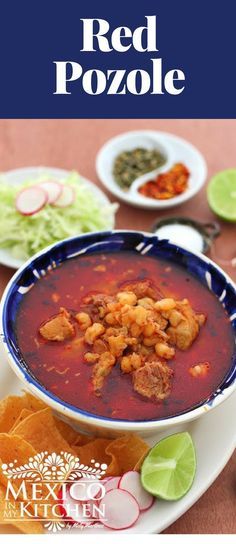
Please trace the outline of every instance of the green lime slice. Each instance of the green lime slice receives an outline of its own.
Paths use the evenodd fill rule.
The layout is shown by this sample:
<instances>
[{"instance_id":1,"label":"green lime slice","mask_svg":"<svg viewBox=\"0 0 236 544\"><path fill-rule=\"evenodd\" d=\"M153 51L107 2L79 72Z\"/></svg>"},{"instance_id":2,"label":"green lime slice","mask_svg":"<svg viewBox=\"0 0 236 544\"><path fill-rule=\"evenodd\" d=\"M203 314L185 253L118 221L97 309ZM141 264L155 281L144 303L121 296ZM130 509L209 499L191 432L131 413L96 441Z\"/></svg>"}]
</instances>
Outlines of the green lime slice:
<instances>
[{"instance_id":1,"label":"green lime slice","mask_svg":"<svg viewBox=\"0 0 236 544\"><path fill-rule=\"evenodd\" d=\"M207 190L208 201L209 205L213 212L222 218L228 221L235 222L236 220L236 169L230 169L217 173L210 181Z\"/></svg>"},{"instance_id":2,"label":"green lime slice","mask_svg":"<svg viewBox=\"0 0 236 544\"><path fill-rule=\"evenodd\" d=\"M196 471L196 458L195 451L192 439L188 432L182 432L170 436L162 440L151 449L144 461L141 470L141 479L143 487L151 494L166 500L178 500L186 494L192 485Z\"/></svg>"}]
</instances>

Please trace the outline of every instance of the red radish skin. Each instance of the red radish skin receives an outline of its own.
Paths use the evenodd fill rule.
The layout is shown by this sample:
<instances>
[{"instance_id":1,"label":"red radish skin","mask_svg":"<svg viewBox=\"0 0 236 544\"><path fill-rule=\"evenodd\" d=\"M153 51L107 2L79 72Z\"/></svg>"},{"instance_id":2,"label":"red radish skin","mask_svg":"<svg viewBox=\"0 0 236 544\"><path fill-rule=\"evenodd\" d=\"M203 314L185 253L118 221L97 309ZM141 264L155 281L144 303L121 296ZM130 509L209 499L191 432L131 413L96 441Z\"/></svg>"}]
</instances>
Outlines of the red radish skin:
<instances>
[{"instance_id":1,"label":"red radish skin","mask_svg":"<svg viewBox=\"0 0 236 544\"><path fill-rule=\"evenodd\" d=\"M68 206L72 204L75 200L76 196L75 189L72 187L68 185L63 185L62 191L60 196L59 197L53 204L54 206L63 208Z\"/></svg>"},{"instance_id":2,"label":"red radish skin","mask_svg":"<svg viewBox=\"0 0 236 544\"><path fill-rule=\"evenodd\" d=\"M44 207L47 202L47 193L40 187L32 186L21 190L18 194L16 198L16 203L15 203L17 211L23 215L28 216L33 215L40 211Z\"/></svg>"},{"instance_id":3,"label":"red radish skin","mask_svg":"<svg viewBox=\"0 0 236 544\"><path fill-rule=\"evenodd\" d=\"M151 508L154 501L154 497L143 488L141 482L140 478L140 474L136 471L128 471L121 477L118 485L119 489L125 490L132 494L138 503L141 513Z\"/></svg>"},{"instance_id":4,"label":"red radish skin","mask_svg":"<svg viewBox=\"0 0 236 544\"><path fill-rule=\"evenodd\" d=\"M104 485L104 486L106 493L114 489L117 489L119 484L119 482L121 478L119 477L111 477Z\"/></svg>"},{"instance_id":5,"label":"red radish skin","mask_svg":"<svg viewBox=\"0 0 236 544\"><path fill-rule=\"evenodd\" d=\"M104 518L100 514L99 518L100 522L106 527L115 530L123 530L127 529L135 524L139 517L140 513L139 505L134 497L127 491L118 488L109 491L102 499L99 504L99 508L102 509L104 508Z\"/></svg>"},{"instance_id":6,"label":"red radish skin","mask_svg":"<svg viewBox=\"0 0 236 544\"><path fill-rule=\"evenodd\" d=\"M48 204L52 204L59 198L61 194L63 189L63 185L56 181L50 180L46 181L46 180L43 182L41 182L37 185L40 187L47 193L48 199Z\"/></svg>"}]
</instances>

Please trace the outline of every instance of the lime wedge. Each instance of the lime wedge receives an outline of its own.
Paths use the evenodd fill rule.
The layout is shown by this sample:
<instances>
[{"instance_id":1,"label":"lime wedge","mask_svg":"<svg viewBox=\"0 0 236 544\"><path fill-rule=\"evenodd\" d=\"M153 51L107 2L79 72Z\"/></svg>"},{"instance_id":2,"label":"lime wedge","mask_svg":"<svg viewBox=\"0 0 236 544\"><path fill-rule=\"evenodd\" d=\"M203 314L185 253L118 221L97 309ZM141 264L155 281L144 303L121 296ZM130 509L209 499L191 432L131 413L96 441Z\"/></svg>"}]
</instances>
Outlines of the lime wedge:
<instances>
[{"instance_id":1,"label":"lime wedge","mask_svg":"<svg viewBox=\"0 0 236 544\"><path fill-rule=\"evenodd\" d=\"M236 169L230 169L217 173L210 181L207 190L208 201L209 205L213 212L225 220L235 222L236 220Z\"/></svg>"},{"instance_id":2,"label":"lime wedge","mask_svg":"<svg viewBox=\"0 0 236 544\"><path fill-rule=\"evenodd\" d=\"M184 496L190 488L193 482L196 470L196 457L193 442L190 434L186 432L182 432L170 436L162 440L151 449L144 461L141 470L141 482L146 491L157 497L167 500L177 500Z\"/></svg>"}]
</instances>

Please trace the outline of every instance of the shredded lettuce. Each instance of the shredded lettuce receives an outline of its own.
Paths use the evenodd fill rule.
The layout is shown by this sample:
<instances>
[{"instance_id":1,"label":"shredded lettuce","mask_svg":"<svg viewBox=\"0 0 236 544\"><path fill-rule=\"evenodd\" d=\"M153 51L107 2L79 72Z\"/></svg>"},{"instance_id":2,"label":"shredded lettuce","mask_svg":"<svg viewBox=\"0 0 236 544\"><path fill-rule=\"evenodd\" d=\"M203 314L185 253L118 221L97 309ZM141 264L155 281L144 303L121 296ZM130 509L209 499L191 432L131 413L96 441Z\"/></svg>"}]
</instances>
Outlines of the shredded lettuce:
<instances>
[{"instance_id":1,"label":"shredded lettuce","mask_svg":"<svg viewBox=\"0 0 236 544\"><path fill-rule=\"evenodd\" d=\"M35 215L27 216L23 216L16 210L15 203L16 195L22 188L39 182L45 180L45 176L39 179L30 181L21 185L14 185L0 180L0 248L8 249L15 258L25 260L52 243L59 241L67 237L83 233L91 232L108 229L114 227L114 215L117 208L117 204L112 204L104 205L97 196L85 185L76 172L72 172L63 182L69 184L74 187L76 194L76 198L73 204L64 208L58 208L55 206L47 205Z\"/></svg>"}]
</instances>

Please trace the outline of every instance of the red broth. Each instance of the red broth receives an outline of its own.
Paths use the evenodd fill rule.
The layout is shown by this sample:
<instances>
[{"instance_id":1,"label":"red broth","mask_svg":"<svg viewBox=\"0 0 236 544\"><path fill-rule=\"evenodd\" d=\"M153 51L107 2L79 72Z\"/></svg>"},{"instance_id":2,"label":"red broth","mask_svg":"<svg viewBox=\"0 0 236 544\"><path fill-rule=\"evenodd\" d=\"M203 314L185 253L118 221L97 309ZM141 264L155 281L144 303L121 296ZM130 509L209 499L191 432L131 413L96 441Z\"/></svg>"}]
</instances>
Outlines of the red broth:
<instances>
[{"instance_id":1,"label":"red broth","mask_svg":"<svg viewBox=\"0 0 236 544\"><path fill-rule=\"evenodd\" d=\"M206 289L197 279L190 275L180 266L146 256L142 257L130 252L123 252L110 254L82 256L66 262L40 279L24 298L19 308L16 323L16 331L20 350L32 374L46 389L67 403L94 414L116 419L133 420L148 420L176 415L184 412L207 399L220 384L230 367L234 348L233 333L227 315L215 296ZM123 281L150 279L158 285L165 296L172 296L177 299L188 298L193 309L208 316L206 323L201 329L198 337L187 351L176 350L175 358L169 363L174 371L171 394L164 402L156 403L144 398L133 390L131 375L121 373L119 365L115 366L105 381L101 397L95 396L91 383L92 366L83 362L83 355L87 349L70 342L45 342L39 338L38 331L40 324L59 311L60 306L73 310L79 311L82 298L91 292L116 293ZM209 360L210 369L206 376L199 378L192 377L189 372L190 366ZM105 271L95 271L94 268L102 264L107 266Z\"/></svg>"}]
</instances>

